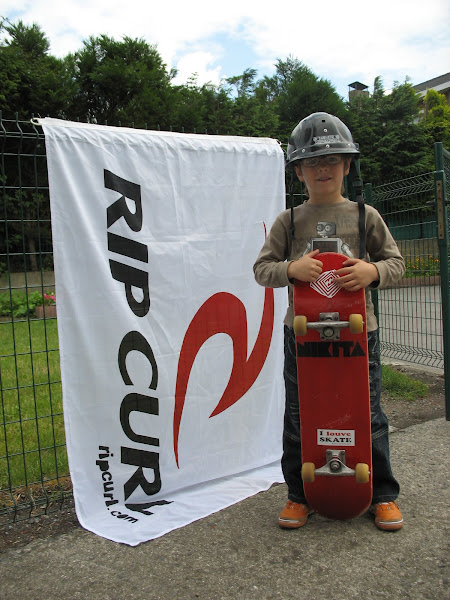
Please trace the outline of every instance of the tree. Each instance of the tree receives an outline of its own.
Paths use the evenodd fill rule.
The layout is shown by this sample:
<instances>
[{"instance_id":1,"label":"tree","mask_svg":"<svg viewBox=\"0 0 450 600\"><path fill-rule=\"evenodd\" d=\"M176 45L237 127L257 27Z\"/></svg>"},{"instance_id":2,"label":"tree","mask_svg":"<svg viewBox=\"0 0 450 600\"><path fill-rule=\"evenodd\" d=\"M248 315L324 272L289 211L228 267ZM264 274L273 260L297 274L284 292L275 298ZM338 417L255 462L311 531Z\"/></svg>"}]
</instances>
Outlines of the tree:
<instances>
[{"instance_id":1,"label":"tree","mask_svg":"<svg viewBox=\"0 0 450 600\"><path fill-rule=\"evenodd\" d=\"M20 21L16 24L11 24L7 19L0 22L0 28L6 35L0 42L0 79L2 83L0 94L0 108L4 120L11 119L16 113L24 120L31 118L32 114L44 116L49 115L56 117L63 116L67 108L70 91L70 81L66 75L63 61L49 55L49 42L37 24L26 26ZM43 153L42 143L38 137L28 132L20 139L20 163L17 162L18 140L10 137L5 138L3 152L4 174L7 192L4 199L8 223L8 233L9 251L17 264L9 265L19 270L31 269L36 270L45 265L40 262L42 255L39 250L51 248L50 211L48 197L36 193L37 187L45 187L47 175L45 165L35 171L35 157ZM39 220L39 227L35 226Z\"/></svg>"},{"instance_id":2,"label":"tree","mask_svg":"<svg viewBox=\"0 0 450 600\"><path fill-rule=\"evenodd\" d=\"M257 136L262 136L264 137L273 136L276 130L278 120L274 110L274 105L265 98L263 94L257 92L259 84L255 80L258 72L254 69L246 69L241 75L232 77L226 80L229 85L235 86L237 94L232 103L232 117L233 125L232 132L234 135Z\"/></svg>"},{"instance_id":3,"label":"tree","mask_svg":"<svg viewBox=\"0 0 450 600\"><path fill-rule=\"evenodd\" d=\"M225 88L208 83L201 86L197 85L197 74L193 73L187 84L178 86L172 88L172 126L178 131L205 133L205 132L225 134L229 132L232 125L231 112L232 102Z\"/></svg>"},{"instance_id":4,"label":"tree","mask_svg":"<svg viewBox=\"0 0 450 600\"><path fill-rule=\"evenodd\" d=\"M249 97L253 92L255 83L254 82L257 74L257 70L248 68L240 75L231 77L226 80L228 84L236 87L237 97L240 98L245 97Z\"/></svg>"},{"instance_id":5,"label":"tree","mask_svg":"<svg viewBox=\"0 0 450 600\"><path fill-rule=\"evenodd\" d=\"M359 143L361 154L361 169L364 180L377 185L390 181L408 178L427 170L426 156L427 152L426 140L422 127L418 121L419 110L417 97L411 84L407 81L402 84L395 83L391 94L385 94L382 81L379 77L375 79L373 96L369 97L357 97L349 101L349 124L355 141Z\"/></svg>"},{"instance_id":6,"label":"tree","mask_svg":"<svg viewBox=\"0 0 450 600\"><path fill-rule=\"evenodd\" d=\"M84 43L84 47L79 51L67 57L67 65L76 86L76 90L70 112L70 119L79 118L84 121L116 125L120 122L128 124L134 123L136 127L169 127L171 123L170 82L175 72L168 72L155 46L147 44L144 40L125 37L121 42L104 35L97 37L90 36Z\"/></svg>"},{"instance_id":7,"label":"tree","mask_svg":"<svg viewBox=\"0 0 450 600\"><path fill-rule=\"evenodd\" d=\"M297 123L302 119L314 112L325 111L345 120L346 114L346 106L344 101L336 92L334 87L328 80L317 77L309 68L296 58L290 56L284 61L278 59L276 65L276 74L270 78L265 77L260 84L259 89L260 95L264 90L269 101L273 102L279 125L276 134L279 139L286 140Z\"/></svg>"},{"instance_id":8,"label":"tree","mask_svg":"<svg viewBox=\"0 0 450 600\"><path fill-rule=\"evenodd\" d=\"M227 79L219 86L215 86L209 83L202 86L197 86L196 73L192 76L187 85L177 87L173 98L174 124L177 130L192 131L251 136L271 136L276 126L276 117L271 106L255 93L256 86L255 81L257 71L253 69L246 69L242 75L234 76Z\"/></svg>"},{"instance_id":9,"label":"tree","mask_svg":"<svg viewBox=\"0 0 450 600\"><path fill-rule=\"evenodd\" d=\"M432 148L435 142L442 142L446 149L450 151L450 107L444 95L430 88L423 99L423 125L428 146Z\"/></svg>"},{"instance_id":10,"label":"tree","mask_svg":"<svg viewBox=\"0 0 450 600\"><path fill-rule=\"evenodd\" d=\"M0 31L6 32L6 36L0 42L0 79L2 83L0 94L0 108L4 115L13 115L18 112L22 117L30 117L32 113L43 115L62 116L66 110L68 101L71 96L70 81L66 73L64 61L49 55L49 41L38 25L26 26L20 21L16 24L12 24L7 20L3 20L0 24Z\"/></svg>"},{"instance_id":11,"label":"tree","mask_svg":"<svg viewBox=\"0 0 450 600\"><path fill-rule=\"evenodd\" d=\"M375 147L378 140L380 123L379 106L384 94L381 78L377 77L374 83L374 91L371 97L364 95L357 95L353 96L349 103L348 125L351 130L355 142L359 144L359 148L361 153L361 171L365 181L373 183L378 181L382 165L380 161L380 157L374 155L370 150Z\"/></svg>"}]
</instances>

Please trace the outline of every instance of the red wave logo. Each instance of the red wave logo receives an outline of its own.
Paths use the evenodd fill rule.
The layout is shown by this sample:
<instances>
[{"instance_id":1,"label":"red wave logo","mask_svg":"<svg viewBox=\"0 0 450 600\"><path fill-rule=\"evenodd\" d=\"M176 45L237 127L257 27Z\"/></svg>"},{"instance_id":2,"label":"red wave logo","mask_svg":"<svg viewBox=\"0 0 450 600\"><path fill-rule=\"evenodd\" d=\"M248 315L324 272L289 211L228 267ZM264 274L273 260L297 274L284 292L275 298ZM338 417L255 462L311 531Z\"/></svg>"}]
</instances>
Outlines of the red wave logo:
<instances>
[{"instance_id":1,"label":"red wave logo","mask_svg":"<svg viewBox=\"0 0 450 600\"><path fill-rule=\"evenodd\" d=\"M263 313L259 332L253 349L247 360L247 353L248 331L246 310L242 302L232 294L224 292L217 293L209 298L200 308L191 322L184 338L179 358L175 397L174 424L173 428L174 438L174 451L177 465L179 468L178 451L178 442L180 426L185 400L188 383L194 361L202 345L212 336L219 333L229 334L233 344L233 366L228 384L219 402L210 417L216 416L236 403L252 386L259 374L265 362L270 346L273 328L274 316L274 294L272 289L266 288Z\"/></svg>"}]
</instances>

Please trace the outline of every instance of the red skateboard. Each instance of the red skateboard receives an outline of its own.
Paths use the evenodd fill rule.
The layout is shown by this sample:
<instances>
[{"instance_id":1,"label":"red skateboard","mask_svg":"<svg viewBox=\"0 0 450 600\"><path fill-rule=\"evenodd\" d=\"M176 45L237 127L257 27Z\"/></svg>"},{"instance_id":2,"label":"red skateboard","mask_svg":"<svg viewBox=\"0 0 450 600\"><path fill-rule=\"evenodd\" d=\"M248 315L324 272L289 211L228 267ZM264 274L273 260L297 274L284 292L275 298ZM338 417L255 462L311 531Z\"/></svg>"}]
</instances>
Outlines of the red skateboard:
<instances>
[{"instance_id":1,"label":"red skateboard","mask_svg":"<svg viewBox=\"0 0 450 600\"><path fill-rule=\"evenodd\" d=\"M334 271L340 269L347 256L326 251L316 256L323 264L323 272L314 284L296 281L294 288L294 328L296 339L298 382L302 447L302 476L307 504L316 512L331 519L349 519L364 513L370 506L372 495L371 431L365 298L364 290L352 292L340 288L335 282Z\"/></svg>"}]
</instances>

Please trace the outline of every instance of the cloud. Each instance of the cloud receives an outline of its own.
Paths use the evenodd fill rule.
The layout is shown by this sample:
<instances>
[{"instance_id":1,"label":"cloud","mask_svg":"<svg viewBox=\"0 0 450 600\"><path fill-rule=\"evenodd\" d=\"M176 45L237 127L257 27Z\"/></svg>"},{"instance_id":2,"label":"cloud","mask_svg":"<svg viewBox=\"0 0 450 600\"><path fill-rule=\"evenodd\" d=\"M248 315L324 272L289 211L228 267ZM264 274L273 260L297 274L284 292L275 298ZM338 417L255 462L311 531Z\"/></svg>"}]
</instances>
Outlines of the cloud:
<instances>
[{"instance_id":1,"label":"cloud","mask_svg":"<svg viewBox=\"0 0 450 600\"><path fill-rule=\"evenodd\" d=\"M197 51L183 55L177 63L177 76L171 81L175 85L180 85L186 82L193 76L195 81L200 85L207 83L211 83L217 86L220 84L222 76L221 74L222 68L220 64L210 69L210 65L215 64L216 58L212 53L208 52Z\"/></svg>"},{"instance_id":2,"label":"cloud","mask_svg":"<svg viewBox=\"0 0 450 600\"><path fill-rule=\"evenodd\" d=\"M449 41L450 6L447 1L433 0L425 3L417 0L407 1L379 0L375 3L363 3L353 0L345 2L320 2L320 10L313 2L305 6L299 3L291 6L290 17L263 12L247 34L254 42L255 53L266 58L275 56L281 58L291 55L300 59L317 74L333 80L345 77L350 81L354 81L354 73L360 73L369 85L375 76L384 74L402 80L408 75L429 78L447 72L450 46Z\"/></svg>"},{"instance_id":3,"label":"cloud","mask_svg":"<svg viewBox=\"0 0 450 600\"><path fill-rule=\"evenodd\" d=\"M252 0L229 0L225 3L212 3L208 0L191 0L190 4L140 0L66 0L58 3L48 0L3 0L2 15L12 15L14 22L20 17L27 25L37 21L50 40L52 53L60 57L81 48L83 39L103 33L120 40L123 36L141 37L151 44L156 44L167 67L178 67L178 82L197 71L199 84L209 81L217 84L222 77L239 74L235 69L258 68L260 75L273 73L277 58L285 59L289 54L297 58L319 76L329 79L333 84L358 80L372 86L374 76L381 75L389 88L396 79L402 81L408 75L417 83L444 73L448 71L450 6L447 0L379 0L375 3L362 3L358 0L348 0L344 3L333 0L324 0L319 4L289 0L279 5L266 4ZM241 51L246 45L254 62L250 64L239 63L235 47ZM221 36L222 43L214 44L214 36Z\"/></svg>"}]
</instances>

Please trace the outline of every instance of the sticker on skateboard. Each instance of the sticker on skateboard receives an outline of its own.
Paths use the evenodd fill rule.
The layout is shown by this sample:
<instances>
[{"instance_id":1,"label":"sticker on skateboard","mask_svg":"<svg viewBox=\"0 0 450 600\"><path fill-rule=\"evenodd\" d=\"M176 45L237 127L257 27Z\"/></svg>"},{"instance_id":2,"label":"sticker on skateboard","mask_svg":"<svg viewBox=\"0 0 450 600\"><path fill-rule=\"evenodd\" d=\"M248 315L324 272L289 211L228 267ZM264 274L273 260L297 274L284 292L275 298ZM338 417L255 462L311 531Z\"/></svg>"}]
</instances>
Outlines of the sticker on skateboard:
<instances>
[{"instance_id":1,"label":"sticker on skateboard","mask_svg":"<svg viewBox=\"0 0 450 600\"><path fill-rule=\"evenodd\" d=\"M332 298L342 290L336 282L335 270L330 270L332 271L323 272L316 281L310 284L310 287L320 294L328 298Z\"/></svg>"},{"instance_id":2,"label":"sticker on skateboard","mask_svg":"<svg viewBox=\"0 0 450 600\"><path fill-rule=\"evenodd\" d=\"M355 446L355 430L337 431L331 431L328 429L317 429L317 445L336 446Z\"/></svg>"}]
</instances>

